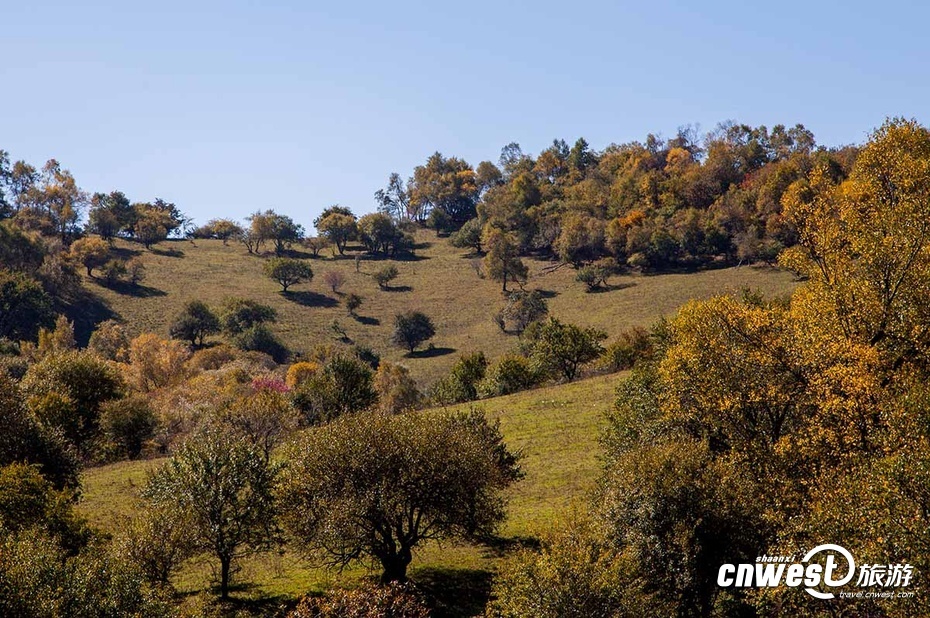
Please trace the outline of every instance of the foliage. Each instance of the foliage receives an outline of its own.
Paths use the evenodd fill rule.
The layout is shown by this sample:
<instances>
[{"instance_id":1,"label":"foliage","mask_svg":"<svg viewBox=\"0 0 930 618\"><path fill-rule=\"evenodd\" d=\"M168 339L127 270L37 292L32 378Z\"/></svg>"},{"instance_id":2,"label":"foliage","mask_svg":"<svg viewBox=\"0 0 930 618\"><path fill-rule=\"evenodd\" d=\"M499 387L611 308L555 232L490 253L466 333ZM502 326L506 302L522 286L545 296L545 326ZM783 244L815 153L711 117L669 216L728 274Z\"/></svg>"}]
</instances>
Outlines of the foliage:
<instances>
[{"instance_id":1,"label":"foliage","mask_svg":"<svg viewBox=\"0 0 930 618\"><path fill-rule=\"evenodd\" d=\"M573 380L581 367L597 358L604 351L600 343L607 337L605 332L592 328L584 328L571 324L564 323L551 317L547 322L535 322L525 331L523 345L531 357L537 361L540 367L557 374L568 381Z\"/></svg>"},{"instance_id":2,"label":"foliage","mask_svg":"<svg viewBox=\"0 0 930 618\"><path fill-rule=\"evenodd\" d=\"M174 319L170 328L170 334L172 338L188 341L194 346L203 346L205 338L220 331L220 321L214 312L203 301L193 300L187 303L184 308Z\"/></svg>"},{"instance_id":3,"label":"foliage","mask_svg":"<svg viewBox=\"0 0 930 618\"><path fill-rule=\"evenodd\" d=\"M338 250L340 255L344 254L348 242L358 237L357 217L348 209L340 206L333 206L326 209L313 223L320 235L328 239Z\"/></svg>"},{"instance_id":4,"label":"foliage","mask_svg":"<svg viewBox=\"0 0 930 618\"><path fill-rule=\"evenodd\" d=\"M119 283L128 273L127 263L125 261L118 259L111 259L102 266L102 273L105 281L108 285L113 286Z\"/></svg>"},{"instance_id":5,"label":"foliage","mask_svg":"<svg viewBox=\"0 0 930 618\"><path fill-rule=\"evenodd\" d=\"M125 329L116 320L106 320L98 325L90 337L88 349L106 360L117 361L128 361L128 356L130 341Z\"/></svg>"},{"instance_id":6,"label":"foliage","mask_svg":"<svg viewBox=\"0 0 930 618\"><path fill-rule=\"evenodd\" d=\"M220 412L219 419L226 430L246 441L259 452L266 462L271 462L272 451L297 427L297 415L285 393L269 388L259 388L253 392L234 401L230 407Z\"/></svg>"},{"instance_id":7,"label":"foliage","mask_svg":"<svg viewBox=\"0 0 930 618\"><path fill-rule=\"evenodd\" d=\"M640 360L650 358L653 353L653 344L649 332L641 327L634 327L619 334L616 340L606 346L599 361L599 366L607 371L614 372L630 369Z\"/></svg>"},{"instance_id":8,"label":"foliage","mask_svg":"<svg viewBox=\"0 0 930 618\"><path fill-rule=\"evenodd\" d=\"M496 228L487 226L483 235L483 243L486 248L486 254L483 260L483 265L487 274L491 279L502 282L502 289L506 294L508 280L521 285L527 280L528 269L519 257L518 248L512 236Z\"/></svg>"},{"instance_id":9,"label":"foliage","mask_svg":"<svg viewBox=\"0 0 930 618\"><path fill-rule=\"evenodd\" d=\"M230 239L238 239L243 235L244 231L240 225L229 219L219 218L217 219L212 219L204 225L193 230L191 234L192 238L202 238L207 239L212 238L222 240L225 246Z\"/></svg>"},{"instance_id":10,"label":"foliage","mask_svg":"<svg viewBox=\"0 0 930 618\"><path fill-rule=\"evenodd\" d=\"M319 370L312 373L299 385L294 395L294 406L303 413L306 421L311 424L322 423L338 416L367 409L377 401L377 395L373 383L373 373L369 365L352 355L337 353L328 358Z\"/></svg>"},{"instance_id":11,"label":"foliage","mask_svg":"<svg viewBox=\"0 0 930 618\"><path fill-rule=\"evenodd\" d=\"M31 340L36 337L39 327L49 324L52 318L51 301L49 296L38 283L24 275L0 269L0 338L19 340Z\"/></svg>"},{"instance_id":12,"label":"foliage","mask_svg":"<svg viewBox=\"0 0 930 618\"><path fill-rule=\"evenodd\" d=\"M109 246L107 242L101 238L85 237L73 242L70 248L69 253L71 259L83 265L86 269L88 277L92 276L92 270L102 266L109 260Z\"/></svg>"},{"instance_id":13,"label":"foliage","mask_svg":"<svg viewBox=\"0 0 930 618\"><path fill-rule=\"evenodd\" d=\"M478 393L482 398L502 396L531 388L541 383L544 377L531 359L519 354L508 354L503 356L490 366L485 376L478 385Z\"/></svg>"},{"instance_id":14,"label":"foliage","mask_svg":"<svg viewBox=\"0 0 930 618\"><path fill-rule=\"evenodd\" d=\"M146 442L153 437L158 424L157 417L148 399L140 395L134 395L121 399L107 402L101 407L100 422L100 427L103 438L114 447L117 455L121 458L135 458L141 453Z\"/></svg>"},{"instance_id":15,"label":"foliage","mask_svg":"<svg viewBox=\"0 0 930 618\"><path fill-rule=\"evenodd\" d=\"M290 618L429 618L432 614L414 587L409 584L400 584L395 582L387 585L374 585L348 590L338 590L323 597L311 596L304 597L293 611L287 616Z\"/></svg>"},{"instance_id":16,"label":"foliage","mask_svg":"<svg viewBox=\"0 0 930 618\"><path fill-rule=\"evenodd\" d=\"M222 304L219 316L222 330L227 335L237 335L250 328L257 325L275 321L277 313L274 308L249 299L239 298L225 298Z\"/></svg>"},{"instance_id":17,"label":"foliage","mask_svg":"<svg viewBox=\"0 0 930 618\"><path fill-rule=\"evenodd\" d=\"M242 331L235 336L234 340L235 346L244 351L251 351L260 352L266 354L279 363L285 362L290 354L286 347L265 324L260 323Z\"/></svg>"},{"instance_id":18,"label":"foliage","mask_svg":"<svg viewBox=\"0 0 930 618\"><path fill-rule=\"evenodd\" d=\"M356 315L356 311L361 307L363 301L362 297L353 293L347 295L345 301L345 305L347 310L350 315Z\"/></svg>"},{"instance_id":19,"label":"foliage","mask_svg":"<svg viewBox=\"0 0 930 618\"><path fill-rule=\"evenodd\" d=\"M274 503L271 493L278 467L266 461L255 446L220 429L206 428L186 441L163 467L154 474L145 489L145 495L154 505L174 509L186 515L184 525L189 528L193 550L211 555L220 562L220 586L222 599L227 599L233 559L270 548L276 539Z\"/></svg>"},{"instance_id":20,"label":"foliage","mask_svg":"<svg viewBox=\"0 0 930 618\"><path fill-rule=\"evenodd\" d=\"M522 334L530 324L544 318L548 315L548 305L540 290L518 291L509 293L507 305L495 317L495 321L502 330L506 332L508 326L518 334Z\"/></svg>"},{"instance_id":21,"label":"foliage","mask_svg":"<svg viewBox=\"0 0 930 618\"><path fill-rule=\"evenodd\" d=\"M142 392L147 392L177 384L188 376L185 364L192 354L186 345L176 340L166 340L150 333L138 336L131 341L129 349L129 374L131 383Z\"/></svg>"},{"instance_id":22,"label":"foliage","mask_svg":"<svg viewBox=\"0 0 930 618\"><path fill-rule=\"evenodd\" d=\"M478 398L478 385L485 376L488 364L487 358L481 351L461 356L452 368L447 376L438 381L433 387L431 397L435 402L444 405L472 401Z\"/></svg>"},{"instance_id":23,"label":"foliage","mask_svg":"<svg viewBox=\"0 0 930 618\"><path fill-rule=\"evenodd\" d=\"M430 318L420 311L409 311L395 316L394 329L391 340L394 345L408 349L411 353L420 345L435 336L435 328Z\"/></svg>"},{"instance_id":24,"label":"foliage","mask_svg":"<svg viewBox=\"0 0 930 618\"><path fill-rule=\"evenodd\" d=\"M465 223L461 228L450 237L450 242L454 247L463 248L470 248L478 253L482 253L482 225L479 218L474 218Z\"/></svg>"},{"instance_id":25,"label":"foliage","mask_svg":"<svg viewBox=\"0 0 930 618\"><path fill-rule=\"evenodd\" d=\"M505 447L497 425L488 423L483 414L474 410L466 415L411 414L392 416L373 414L347 416L308 432L289 451L290 466L284 471L280 494L285 526L304 547L322 549L334 563L344 565L369 557L382 564L382 582L403 581L414 550L427 539L478 539L492 532L505 515L500 492L521 477L515 456Z\"/></svg>"},{"instance_id":26,"label":"foliage","mask_svg":"<svg viewBox=\"0 0 930 618\"><path fill-rule=\"evenodd\" d=\"M374 377L373 387L378 396L378 409L387 414L395 414L415 409L421 401L421 395L416 383L410 375L408 369L402 365L385 362L381 362Z\"/></svg>"},{"instance_id":27,"label":"foliage","mask_svg":"<svg viewBox=\"0 0 930 618\"><path fill-rule=\"evenodd\" d=\"M298 284L304 281L310 281L313 277L313 272L310 265L301 260L288 258L272 258L264 265L264 274L282 286L282 290L286 293L290 286Z\"/></svg>"},{"instance_id":28,"label":"foliage","mask_svg":"<svg viewBox=\"0 0 930 618\"><path fill-rule=\"evenodd\" d=\"M344 285L346 278L342 271L336 270L325 271L322 277L323 282L331 289L334 294L338 293L340 288Z\"/></svg>"},{"instance_id":29,"label":"foliage","mask_svg":"<svg viewBox=\"0 0 930 618\"><path fill-rule=\"evenodd\" d=\"M393 264L389 264L372 273L372 277L381 289L388 289L390 282L397 278L399 274L398 268Z\"/></svg>"}]
</instances>

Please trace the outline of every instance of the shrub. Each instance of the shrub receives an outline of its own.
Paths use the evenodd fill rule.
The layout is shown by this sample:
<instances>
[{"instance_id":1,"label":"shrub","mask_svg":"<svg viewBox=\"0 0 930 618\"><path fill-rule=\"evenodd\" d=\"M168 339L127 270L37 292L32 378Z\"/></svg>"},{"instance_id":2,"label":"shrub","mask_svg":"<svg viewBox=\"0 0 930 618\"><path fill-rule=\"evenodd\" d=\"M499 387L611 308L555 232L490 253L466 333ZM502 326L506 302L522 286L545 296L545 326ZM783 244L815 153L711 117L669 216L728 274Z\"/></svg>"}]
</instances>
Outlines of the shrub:
<instances>
[{"instance_id":1,"label":"shrub","mask_svg":"<svg viewBox=\"0 0 930 618\"><path fill-rule=\"evenodd\" d=\"M420 403L421 395L414 380L410 377L408 368L398 364L383 362L378 368L374 380L374 388L378 395L378 407L383 413L394 414L413 409Z\"/></svg>"},{"instance_id":2,"label":"shrub","mask_svg":"<svg viewBox=\"0 0 930 618\"><path fill-rule=\"evenodd\" d=\"M297 259L285 258L273 258L265 262L264 271L267 276L282 286L282 291L286 293L290 286L298 284L304 281L310 281L313 277L313 272L309 264Z\"/></svg>"},{"instance_id":3,"label":"shrub","mask_svg":"<svg viewBox=\"0 0 930 618\"><path fill-rule=\"evenodd\" d=\"M51 310L51 299L39 284L24 275L0 269L0 338L8 338L14 340L34 340L40 327L51 323L54 316Z\"/></svg>"},{"instance_id":4,"label":"shrub","mask_svg":"<svg viewBox=\"0 0 930 618\"><path fill-rule=\"evenodd\" d=\"M223 302L220 312L221 329L228 335L236 335L254 326L275 321L277 314L274 308L249 299L237 298L227 298Z\"/></svg>"},{"instance_id":5,"label":"shrub","mask_svg":"<svg viewBox=\"0 0 930 618\"><path fill-rule=\"evenodd\" d=\"M540 367L559 375L568 381L573 380L581 367L597 358L603 351L600 342L607 337L605 332L592 328L584 328L562 322L551 317L546 323L537 322L526 331L523 346Z\"/></svg>"},{"instance_id":6,"label":"shrub","mask_svg":"<svg viewBox=\"0 0 930 618\"><path fill-rule=\"evenodd\" d=\"M409 311L395 316L395 327L390 342L399 347L408 349L412 353L419 345L435 336L435 329L430 318L420 311Z\"/></svg>"},{"instance_id":7,"label":"shrub","mask_svg":"<svg viewBox=\"0 0 930 618\"><path fill-rule=\"evenodd\" d=\"M112 286L118 284L127 273L128 271L125 261L117 259L114 259L107 262L102 268L103 277L107 284Z\"/></svg>"},{"instance_id":8,"label":"shrub","mask_svg":"<svg viewBox=\"0 0 930 618\"><path fill-rule=\"evenodd\" d=\"M338 270L330 270L325 272L322 277L325 284L331 289L333 293L338 293L339 289L344 285L346 279L344 274Z\"/></svg>"},{"instance_id":9,"label":"shrub","mask_svg":"<svg viewBox=\"0 0 930 618\"><path fill-rule=\"evenodd\" d=\"M369 585L354 589L332 592L323 597L311 596L304 597L293 611L289 614L287 618L429 618L432 614L414 587L409 584L392 583L385 586Z\"/></svg>"},{"instance_id":10,"label":"shrub","mask_svg":"<svg viewBox=\"0 0 930 618\"><path fill-rule=\"evenodd\" d=\"M616 340L606 347L599 360L599 366L606 371L615 372L632 368L639 359L651 356L653 349L651 338L647 330L641 327L635 327L621 333Z\"/></svg>"},{"instance_id":11,"label":"shrub","mask_svg":"<svg viewBox=\"0 0 930 618\"><path fill-rule=\"evenodd\" d=\"M108 320L99 324L89 339L88 349L97 354L103 359L122 362L128 360L128 355L130 340L124 328L114 320Z\"/></svg>"},{"instance_id":12,"label":"shrub","mask_svg":"<svg viewBox=\"0 0 930 618\"><path fill-rule=\"evenodd\" d=\"M101 408L100 421L100 428L105 440L114 446L117 454L123 457L136 458L142 451L144 444L153 437L158 423L155 413L146 397L139 395L129 397L105 403Z\"/></svg>"},{"instance_id":13,"label":"shrub","mask_svg":"<svg viewBox=\"0 0 930 618\"><path fill-rule=\"evenodd\" d=\"M204 340L208 335L218 333L220 329L219 319L203 301L193 300L187 303L184 308L175 318L170 328L170 334L172 338L188 341L194 346L203 346Z\"/></svg>"},{"instance_id":14,"label":"shrub","mask_svg":"<svg viewBox=\"0 0 930 618\"><path fill-rule=\"evenodd\" d=\"M140 258L133 258L126 263L127 277L130 283L135 286L139 285L145 278L146 274L146 267Z\"/></svg>"},{"instance_id":15,"label":"shrub","mask_svg":"<svg viewBox=\"0 0 930 618\"><path fill-rule=\"evenodd\" d=\"M352 355L336 354L327 360L320 371L316 372L300 385L294 395L294 406L303 413L306 422L310 424L322 423L343 414L355 412L370 408L377 400L377 394L374 389L372 369L365 363Z\"/></svg>"},{"instance_id":16,"label":"shrub","mask_svg":"<svg viewBox=\"0 0 930 618\"><path fill-rule=\"evenodd\" d=\"M389 264L376 271L372 276L381 289L388 289L389 283L398 277L399 271L397 267L393 264Z\"/></svg>"},{"instance_id":17,"label":"shrub","mask_svg":"<svg viewBox=\"0 0 930 618\"><path fill-rule=\"evenodd\" d=\"M188 362L188 366L195 370L216 370L236 360L239 356L236 350L230 346L225 344L222 344L199 350L194 353Z\"/></svg>"},{"instance_id":18,"label":"shrub","mask_svg":"<svg viewBox=\"0 0 930 618\"><path fill-rule=\"evenodd\" d=\"M86 237L76 241L71 245L69 253L71 259L79 263L85 267L88 277L92 277L92 270L103 266L109 260L109 244L100 238Z\"/></svg>"},{"instance_id":19,"label":"shrub","mask_svg":"<svg viewBox=\"0 0 930 618\"><path fill-rule=\"evenodd\" d=\"M321 368L320 364L312 361L301 361L293 364L289 367L286 378L286 385L292 389L296 389L303 383L318 373Z\"/></svg>"},{"instance_id":20,"label":"shrub","mask_svg":"<svg viewBox=\"0 0 930 618\"><path fill-rule=\"evenodd\" d=\"M606 285L610 272L609 270L602 266L596 265L587 265L580 268L577 272L576 277L576 281L580 282L585 284L589 292L597 290Z\"/></svg>"},{"instance_id":21,"label":"shrub","mask_svg":"<svg viewBox=\"0 0 930 618\"><path fill-rule=\"evenodd\" d=\"M184 380L188 374L186 362L192 354L187 346L178 341L168 341L148 332L132 340L129 351L130 368L129 373L134 386L143 392L147 392L173 385Z\"/></svg>"},{"instance_id":22,"label":"shrub","mask_svg":"<svg viewBox=\"0 0 930 618\"><path fill-rule=\"evenodd\" d=\"M507 306L496 315L495 321L502 330L506 332L508 324L516 334L522 334L529 325L546 317L548 310L547 302L539 290L534 290L530 292L518 291L510 293Z\"/></svg>"},{"instance_id":23,"label":"shrub","mask_svg":"<svg viewBox=\"0 0 930 618\"><path fill-rule=\"evenodd\" d=\"M482 397L495 397L509 394L532 388L542 381L538 369L530 359L518 354L507 354L501 358L489 368L485 377L478 385L478 394Z\"/></svg>"},{"instance_id":24,"label":"shrub","mask_svg":"<svg viewBox=\"0 0 930 618\"><path fill-rule=\"evenodd\" d=\"M464 355L455 363L447 376L439 380L432 388L431 397L437 404L446 405L471 401L478 398L478 384L485 377L488 362L482 351L467 355Z\"/></svg>"},{"instance_id":25,"label":"shrub","mask_svg":"<svg viewBox=\"0 0 930 618\"><path fill-rule=\"evenodd\" d=\"M286 361L290 353L267 326L263 324L258 324L243 331L236 336L234 340L237 347L242 350L247 351L255 351L270 355L277 363L282 363Z\"/></svg>"},{"instance_id":26,"label":"shrub","mask_svg":"<svg viewBox=\"0 0 930 618\"><path fill-rule=\"evenodd\" d=\"M363 300L358 294L351 293L346 297L345 302L346 308L349 314L350 315L354 316L362 304Z\"/></svg>"}]
</instances>

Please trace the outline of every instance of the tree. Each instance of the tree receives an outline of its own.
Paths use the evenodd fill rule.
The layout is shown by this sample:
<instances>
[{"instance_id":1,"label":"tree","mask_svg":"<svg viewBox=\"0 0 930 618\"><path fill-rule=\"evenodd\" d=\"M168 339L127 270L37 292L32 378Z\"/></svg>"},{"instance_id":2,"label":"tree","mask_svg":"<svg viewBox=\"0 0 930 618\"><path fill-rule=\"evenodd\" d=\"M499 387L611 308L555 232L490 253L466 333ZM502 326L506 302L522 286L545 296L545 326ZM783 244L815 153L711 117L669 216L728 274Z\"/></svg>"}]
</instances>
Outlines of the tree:
<instances>
[{"instance_id":1,"label":"tree","mask_svg":"<svg viewBox=\"0 0 930 618\"><path fill-rule=\"evenodd\" d=\"M520 284L526 281L528 272L527 268L520 258L518 252L517 247L511 236L499 229L487 226L483 234L483 241L487 251L482 263L488 276L497 281L502 281L502 291L507 293L507 282L511 281Z\"/></svg>"},{"instance_id":2,"label":"tree","mask_svg":"<svg viewBox=\"0 0 930 618\"><path fill-rule=\"evenodd\" d=\"M249 299L239 298L228 298L223 301L220 311L220 317L221 327L224 333L231 336L236 335L254 326L275 321L277 313L274 308Z\"/></svg>"},{"instance_id":3,"label":"tree","mask_svg":"<svg viewBox=\"0 0 930 618\"><path fill-rule=\"evenodd\" d=\"M414 380L410 377L409 370L402 365L385 362L381 362L375 375L374 382L374 387L378 395L378 408L383 412L389 414L396 414L413 409L420 403L421 395Z\"/></svg>"},{"instance_id":4,"label":"tree","mask_svg":"<svg viewBox=\"0 0 930 618\"><path fill-rule=\"evenodd\" d=\"M192 346L203 346L205 338L220 331L220 324L219 319L213 311L202 301L193 300L188 302L182 311L175 318L170 328L170 334L172 338L190 341Z\"/></svg>"},{"instance_id":5,"label":"tree","mask_svg":"<svg viewBox=\"0 0 930 618\"><path fill-rule=\"evenodd\" d=\"M416 219L416 213L411 208L409 192L402 179L398 173L392 173L389 178L388 186L384 189L379 189L375 194L376 202L379 204L378 211L386 214L396 221L403 219Z\"/></svg>"},{"instance_id":6,"label":"tree","mask_svg":"<svg viewBox=\"0 0 930 618\"><path fill-rule=\"evenodd\" d=\"M149 204L135 204L134 208L136 212L136 221L134 227L135 238L147 249L156 244L167 239L170 232L176 224L168 211Z\"/></svg>"},{"instance_id":7,"label":"tree","mask_svg":"<svg viewBox=\"0 0 930 618\"><path fill-rule=\"evenodd\" d=\"M274 243L276 255L280 256L294 243L298 242L303 238L304 232L303 226L296 223L289 216L278 214L268 209L263 215L267 218L268 238Z\"/></svg>"},{"instance_id":8,"label":"tree","mask_svg":"<svg viewBox=\"0 0 930 618\"><path fill-rule=\"evenodd\" d=\"M478 398L478 385L485 377L488 365L487 359L483 352L474 352L476 353L462 355L453 366L448 375L437 382L433 387L431 397L437 403L444 405L473 401Z\"/></svg>"},{"instance_id":9,"label":"tree","mask_svg":"<svg viewBox=\"0 0 930 618\"><path fill-rule=\"evenodd\" d=\"M358 232L356 216L349 209L337 205L326 209L318 218L314 220L314 225L320 234L325 237L336 246L340 254L344 254L348 242L357 238Z\"/></svg>"},{"instance_id":10,"label":"tree","mask_svg":"<svg viewBox=\"0 0 930 618\"><path fill-rule=\"evenodd\" d=\"M233 342L240 350L260 352L269 356L277 363L282 363L286 361L289 355L288 349L275 335L265 323L258 323L243 330L234 336Z\"/></svg>"},{"instance_id":11,"label":"tree","mask_svg":"<svg viewBox=\"0 0 930 618\"><path fill-rule=\"evenodd\" d=\"M456 232L451 236L450 241L452 246L460 248L472 248L475 252L480 254L482 250L482 225L479 218L475 217L467 222Z\"/></svg>"},{"instance_id":12,"label":"tree","mask_svg":"<svg viewBox=\"0 0 930 618\"><path fill-rule=\"evenodd\" d=\"M156 505L172 508L187 515L184 522L190 531L194 550L213 556L220 564L220 589L223 600L228 598L231 567L234 560L273 547L277 537L275 507L272 492L279 466L266 461L257 447L221 429L210 427L189 438L163 466L155 472L144 491L145 497Z\"/></svg>"},{"instance_id":13,"label":"tree","mask_svg":"<svg viewBox=\"0 0 930 618\"><path fill-rule=\"evenodd\" d=\"M410 196L410 202L417 213L417 220L422 221L433 211L442 211L453 225L459 225L475 216L475 208L479 191L474 171L468 163L455 157L447 158L437 152L428 158L426 164L416 167L407 188Z\"/></svg>"},{"instance_id":14,"label":"tree","mask_svg":"<svg viewBox=\"0 0 930 618\"><path fill-rule=\"evenodd\" d=\"M420 311L408 311L395 316L395 326L391 340L393 344L399 347L406 348L412 353L420 345L435 336L435 329L430 318Z\"/></svg>"},{"instance_id":15,"label":"tree","mask_svg":"<svg viewBox=\"0 0 930 618\"><path fill-rule=\"evenodd\" d=\"M529 325L544 318L548 315L548 305L540 290L533 290L529 292L521 291L512 292L508 298L508 304L494 317L501 330L506 331L507 325L511 324L514 332L521 335Z\"/></svg>"},{"instance_id":16,"label":"tree","mask_svg":"<svg viewBox=\"0 0 930 618\"><path fill-rule=\"evenodd\" d=\"M399 271L397 267L393 264L388 264L375 272L372 276L381 289L388 289L390 282L397 278Z\"/></svg>"},{"instance_id":17,"label":"tree","mask_svg":"<svg viewBox=\"0 0 930 618\"><path fill-rule=\"evenodd\" d=\"M392 218L382 212L365 215L359 219L358 224L359 238L369 253L382 253L386 255L395 255L399 249L404 246L404 235Z\"/></svg>"},{"instance_id":18,"label":"tree","mask_svg":"<svg viewBox=\"0 0 930 618\"><path fill-rule=\"evenodd\" d=\"M127 197L121 191L114 191L108 194L96 193L91 197L91 206L89 214L89 231L96 232L103 239L108 241L121 233L132 231L135 224L136 215Z\"/></svg>"},{"instance_id":19,"label":"tree","mask_svg":"<svg viewBox=\"0 0 930 618\"><path fill-rule=\"evenodd\" d=\"M303 242L304 246L311 250L313 257L318 257L320 252L321 251L331 245L331 241L325 236L316 236L305 238Z\"/></svg>"},{"instance_id":20,"label":"tree","mask_svg":"<svg viewBox=\"0 0 930 618\"><path fill-rule=\"evenodd\" d=\"M128 360L130 341L125 329L116 320L106 320L98 325L91 335L87 349L97 354L103 359L122 362Z\"/></svg>"},{"instance_id":21,"label":"tree","mask_svg":"<svg viewBox=\"0 0 930 618\"><path fill-rule=\"evenodd\" d=\"M282 258L272 258L265 264L264 269L265 274L282 286L282 290L286 293L290 286L298 284L304 281L308 281L312 279L313 273L310 265L298 259Z\"/></svg>"},{"instance_id":22,"label":"tree","mask_svg":"<svg viewBox=\"0 0 930 618\"><path fill-rule=\"evenodd\" d=\"M0 338L19 340L33 340L41 326L50 324L52 320L51 299L39 284L25 275L0 269Z\"/></svg>"},{"instance_id":23,"label":"tree","mask_svg":"<svg viewBox=\"0 0 930 618\"><path fill-rule=\"evenodd\" d=\"M350 293L345 300L346 308L350 316L355 316L357 311L361 306L363 301L362 297L354 293Z\"/></svg>"},{"instance_id":24,"label":"tree","mask_svg":"<svg viewBox=\"0 0 930 618\"><path fill-rule=\"evenodd\" d=\"M536 322L524 334L524 345L529 351L530 355L538 361L541 366L547 367L561 375L565 380L570 381L574 379L580 367L598 358L604 350L599 343L607 338L606 333L594 328L584 328L571 324L563 323L553 317L546 322Z\"/></svg>"},{"instance_id":25,"label":"tree","mask_svg":"<svg viewBox=\"0 0 930 618\"><path fill-rule=\"evenodd\" d=\"M187 377L186 361L190 358L191 352L186 345L176 340L165 340L152 333L145 333L130 341L129 352L130 367L128 373L133 386L143 392L149 392L176 384Z\"/></svg>"},{"instance_id":26,"label":"tree","mask_svg":"<svg viewBox=\"0 0 930 618\"><path fill-rule=\"evenodd\" d=\"M433 539L476 540L492 533L505 514L501 492L522 476L515 457L504 444L497 424L490 424L480 411L462 414L411 414L392 416L377 414L347 416L308 432L288 452L289 465L282 479L280 494L284 524L303 546L324 551L336 565L346 565L369 556L381 562L383 582L403 581L414 550L425 541Z\"/></svg>"},{"instance_id":27,"label":"tree","mask_svg":"<svg viewBox=\"0 0 930 618\"><path fill-rule=\"evenodd\" d=\"M348 354L338 353L327 359L319 370L311 373L299 386L294 396L294 404L304 415L307 422L311 424L322 423L343 414L348 414L367 409L377 401L377 394L373 386L373 374L370 366L359 358Z\"/></svg>"},{"instance_id":28,"label":"tree","mask_svg":"<svg viewBox=\"0 0 930 618\"><path fill-rule=\"evenodd\" d=\"M323 274L322 278L325 284L330 287L333 293L338 293L339 290L345 282L346 278L342 271L338 270L329 270Z\"/></svg>"},{"instance_id":29,"label":"tree","mask_svg":"<svg viewBox=\"0 0 930 618\"><path fill-rule=\"evenodd\" d=\"M224 245L227 245L229 240L241 238L244 232L243 228L234 221L230 219L219 218L217 219L212 219L202 226L193 230L192 235L194 238L217 239L222 240Z\"/></svg>"}]
</instances>

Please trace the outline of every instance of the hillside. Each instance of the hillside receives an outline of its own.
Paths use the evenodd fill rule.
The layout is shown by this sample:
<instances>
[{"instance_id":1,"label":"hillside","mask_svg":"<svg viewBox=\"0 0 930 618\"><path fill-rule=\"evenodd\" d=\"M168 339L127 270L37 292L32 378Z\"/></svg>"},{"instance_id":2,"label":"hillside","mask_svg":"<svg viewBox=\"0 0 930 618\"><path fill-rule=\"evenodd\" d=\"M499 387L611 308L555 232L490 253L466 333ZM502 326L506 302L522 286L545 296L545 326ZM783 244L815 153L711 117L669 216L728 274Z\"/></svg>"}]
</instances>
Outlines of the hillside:
<instances>
[{"instance_id":1,"label":"hillside","mask_svg":"<svg viewBox=\"0 0 930 618\"><path fill-rule=\"evenodd\" d=\"M124 257L138 256L146 266L146 278L139 289L105 287L98 280L85 277L85 286L102 299L111 313L124 321L132 334L149 331L167 335L171 319L188 300L199 299L216 306L226 296L247 297L273 306L280 314L274 329L293 351L307 351L317 344L335 340L331 325L335 318L354 342L370 347L389 360L403 360L423 387L440 377L461 353L483 350L492 360L513 346L517 337L501 333L491 317L505 304L499 283L477 277L473 256L427 230L419 232L416 257L395 263L401 273L390 290L380 290L370 275L385 262L363 258L357 274L353 255L310 259L315 275L312 282L294 287L288 296L281 295L279 286L262 274L263 257L248 254L241 244L209 240L163 242L148 252L138 245L117 241L117 252ZM789 293L795 285L790 274L766 267L736 267L679 274L613 276L608 291L587 294L583 285L574 281L575 271L567 266L553 269L555 262L525 259L531 273L526 288L544 290L552 316L582 325L602 328L612 336L634 325L648 326L692 298L703 298L748 287L770 294ZM408 309L419 309L433 318L437 331L433 349L408 356L388 344L395 314ZM342 270L347 281L337 295L325 286L322 275L329 270ZM364 297L358 320L348 316L341 299L350 292Z\"/></svg>"},{"instance_id":2,"label":"hillside","mask_svg":"<svg viewBox=\"0 0 930 618\"><path fill-rule=\"evenodd\" d=\"M614 390L622 376L615 374L525 392L479 402L491 418L499 419L506 442L522 454L521 465L527 476L510 493L509 516L502 530L501 549L523 541L530 542L551 525L555 518L574 502L579 502L591 488L600 468L598 437L604 414L613 403ZM124 462L88 470L83 477L83 498L78 510L94 525L109 532L117 532L122 518L133 513L139 490L160 460ZM434 545L426 547L415 559L411 575L419 582L444 586L466 585L469 591L450 615L466 611L471 604L484 602L491 571L502 554L498 549ZM254 558L242 564L242 580L251 582L249 589L239 593L256 598L272 596L294 597L311 590L322 590L334 584L349 585L366 572L358 568L342 575L316 568L298 556L288 553ZM208 587L211 575L209 564L199 563L185 569L178 582L180 589L191 591Z\"/></svg>"}]
</instances>

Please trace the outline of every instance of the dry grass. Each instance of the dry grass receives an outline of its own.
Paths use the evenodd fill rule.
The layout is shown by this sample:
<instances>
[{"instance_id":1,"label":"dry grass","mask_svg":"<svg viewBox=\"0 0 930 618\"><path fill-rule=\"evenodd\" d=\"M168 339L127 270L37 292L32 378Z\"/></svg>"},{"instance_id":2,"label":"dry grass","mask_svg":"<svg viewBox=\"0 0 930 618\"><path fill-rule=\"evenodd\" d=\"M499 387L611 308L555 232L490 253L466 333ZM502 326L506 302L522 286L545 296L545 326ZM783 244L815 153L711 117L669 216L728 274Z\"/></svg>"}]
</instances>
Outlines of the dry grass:
<instances>
[{"instance_id":1,"label":"dry grass","mask_svg":"<svg viewBox=\"0 0 930 618\"><path fill-rule=\"evenodd\" d=\"M357 274L353 257L313 259L314 281L294 287L292 295L282 295L277 285L262 275L263 258L248 254L242 245L217 241L178 241L162 243L152 251L143 251L136 245L118 242L118 251L127 256L136 251L148 268L144 286L135 292L113 290L87 279L87 284L135 333L150 331L167 335L169 324L184 303L195 298L217 306L227 295L251 298L274 306L280 315L275 330L292 350L305 352L318 343L334 341L331 325L336 318L354 342L371 347L386 359L405 363L424 387L442 376L461 353L483 350L492 359L514 346L515 336L501 333L491 318L505 303L498 283L478 277L472 265L472 256L423 230L416 259L395 262L400 272L390 291L380 290L370 275L386 262L364 259ZM688 300L751 287L771 295L789 292L794 286L790 275L773 269L747 267L655 276L632 275L612 278L610 290L587 294L582 284L574 282L574 271L567 267L550 270L554 263L530 259L529 289L546 290L552 315L574 323L602 328L612 335L633 325L648 326ZM394 315L408 309L419 309L433 318L437 328L433 352L410 355L389 345ZM334 268L343 271L346 281L338 296L324 285L322 274ZM342 299L351 292L365 298L357 319L348 316Z\"/></svg>"}]
</instances>

